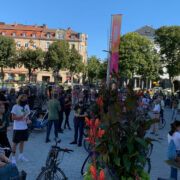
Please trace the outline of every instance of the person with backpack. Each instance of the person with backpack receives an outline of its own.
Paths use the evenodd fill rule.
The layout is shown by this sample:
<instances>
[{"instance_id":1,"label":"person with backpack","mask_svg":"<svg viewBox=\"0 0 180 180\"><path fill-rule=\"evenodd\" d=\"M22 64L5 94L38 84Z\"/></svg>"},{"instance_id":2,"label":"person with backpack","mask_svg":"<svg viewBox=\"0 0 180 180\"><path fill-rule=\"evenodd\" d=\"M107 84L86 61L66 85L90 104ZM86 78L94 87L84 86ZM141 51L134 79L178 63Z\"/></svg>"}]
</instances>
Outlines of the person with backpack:
<instances>
[{"instance_id":1,"label":"person with backpack","mask_svg":"<svg viewBox=\"0 0 180 180\"><path fill-rule=\"evenodd\" d=\"M168 135L168 153L167 153L169 161L170 160L176 160L178 156L179 158L180 156L180 131L179 133L180 129L180 121L175 121L175 122L171 124L171 130ZM170 179L171 178L175 180L177 180L178 174L178 170L174 168L171 167Z\"/></svg>"}]
</instances>

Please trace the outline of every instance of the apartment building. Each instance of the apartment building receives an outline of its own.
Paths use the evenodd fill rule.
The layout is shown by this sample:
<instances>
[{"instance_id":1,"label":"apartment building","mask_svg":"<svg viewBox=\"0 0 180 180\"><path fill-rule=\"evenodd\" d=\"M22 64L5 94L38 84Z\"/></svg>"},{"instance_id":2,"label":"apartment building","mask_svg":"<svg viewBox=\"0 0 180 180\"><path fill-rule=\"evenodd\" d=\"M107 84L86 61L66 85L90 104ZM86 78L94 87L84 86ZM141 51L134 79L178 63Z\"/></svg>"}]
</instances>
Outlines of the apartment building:
<instances>
[{"instance_id":1,"label":"apartment building","mask_svg":"<svg viewBox=\"0 0 180 180\"><path fill-rule=\"evenodd\" d=\"M66 30L62 29L53 29L47 28L47 25L43 24L42 26L38 26L36 23L33 27L33 25L27 25L19 24L16 22L13 24L6 24L2 22L0 22L0 35L15 39L17 49L21 48L21 47L34 49L38 47L42 49L43 51L47 51L51 43L60 39L62 39L68 41L70 48L75 47L81 55L83 61L86 66L87 63L87 35L83 33L79 33L72 31L70 27ZM4 69L5 73L5 80L11 79L18 80L25 80L27 77L27 68L26 70L24 66L19 67L18 65L15 69L13 68L8 68ZM49 71L46 71L38 70L34 72L33 71L32 79L36 81L46 81L53 82L54 80L53 72ZM58 74L58 78L60 82L65 82L69 77L69 72L67 71L60 71Z\"/></svg>"}]
</instances>

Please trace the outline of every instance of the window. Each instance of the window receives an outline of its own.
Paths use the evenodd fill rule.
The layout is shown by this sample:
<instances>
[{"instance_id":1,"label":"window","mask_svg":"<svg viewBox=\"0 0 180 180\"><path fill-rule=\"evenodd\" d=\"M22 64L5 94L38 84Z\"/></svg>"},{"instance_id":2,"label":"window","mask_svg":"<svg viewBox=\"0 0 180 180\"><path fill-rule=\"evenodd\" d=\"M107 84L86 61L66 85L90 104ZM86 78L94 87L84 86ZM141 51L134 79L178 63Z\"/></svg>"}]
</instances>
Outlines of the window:
<instances>
[{"instance_id":1,"label":"window","mask_svg":"<svg viewBox=\"0 0 180 180\"><path fill-rule=\"evenodd\" d=\"M85 37L83 35L82 37L82 41L85 41Z\"/></svg>"},{"instance_id":2,"label":"window","mask_svg":"<svg viewBox=\"0 0 180 180\"><path fill-rule=\"evenodd\" d=\"M63 34L58 34L58 39L64 39L64 38Z\"/></svg>"},{"instance_id":3,"label":"window","mask_svg":"<svg viewBox=\"0 0 180 180\"><path fill-rule=\"evenodd\" d=\"M46 48L48 49L50 45L50 43L48 41L46 44Z\"/></svg>"},{"instance_id":4,"label":"window","mask_svg":"<svg viewBox=\"0 0 180 180\"><path fill-rule=\"evenodd\" d=\"M16 33L14 31L12 35L15 36L16 36Z\"/></svg>"},{"instance_id":5,"label":"window","mask_svg":"<svg viewBox=\"0 0 180 180\"><path fill-rule=\"evenodd\" d=\"M5 32L2 32L2 35L5 36Z\"/></svg>"},{"instance_id":6,"label":"window","mask_svg":"<svg viewBox=\"0 0 180 180\"><path fill-rule=\"evenodd\" d=\"M84 51L84 47L85 46L81 45L81 50Z\"/></svg>"},{"instance_id":7,"label":"window","mask_svg":"<svg viewBox=\"0 0 180 180\"><path fill-rule=\"evenodd\" d=\"M29 47L27 46L29 45L27 41L25 44L25 47Z\"/></svg>"},{"instance_id":8,"label":"window","mask_svg":"<svg viewBox=\"0 0 180 180\"><path fill-rule=\"evenodd\" d=\"M75 40L75 35L71 35L71 39L74 40Z\"/></svg>"},{"instance_id":9,"label":"window","mask_svg":"<svg viewBox=\"0 0 180 180\"><path fill-rule=\"evenodd\" d=\"M50 33L49 33L45 36L48 38L50 38Z\"/></svg>"},{"instance_id":10,"label":"window","mask_svg":"<svg viewBox=\"0 0 180 180\"><path fill-rule=\"evenodd\" d=\"M21 42L19 40L17 43L17 47L21 47Z\"/></svg>"},{"instance_id":11,"label":"window","mask_svg":"<svg viewBox=\"0 0 180 180\"><path fill-rule=\"evenodd\" d=\"M35 38L36 36L35 32L33 35L32 33L32 37Z\"/></svg>"},{"instance_id":12,"label":"window","mask_svg":"<svg viewBox=\"0 0 180 180\"><path fill-rule=\"evenodd\" d=\"M26 33L23 33L22 36L25 37L26 37Z\"/></svg>"},{"instance_id":13,"label":"window","mask_svg":"<svg viewBox=\"0 0 180 180\"><path fill-rule=\"evenodd\" d=\"M34 43L33 46L33 48L36 48L36 43Z\"/></svg>"}]
</instances>

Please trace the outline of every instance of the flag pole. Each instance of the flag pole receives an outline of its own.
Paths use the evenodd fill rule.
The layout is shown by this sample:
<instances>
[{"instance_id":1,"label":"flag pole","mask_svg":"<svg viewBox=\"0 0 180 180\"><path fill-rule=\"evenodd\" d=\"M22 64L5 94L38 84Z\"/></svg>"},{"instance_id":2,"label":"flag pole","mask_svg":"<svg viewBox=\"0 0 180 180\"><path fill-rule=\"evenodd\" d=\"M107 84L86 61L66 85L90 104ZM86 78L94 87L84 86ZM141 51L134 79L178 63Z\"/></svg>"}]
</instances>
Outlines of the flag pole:
<instances>
[{"instance_id":1,"label":"flag pole","mask_svg":"<svg viewBox=\"0 0 180 180\"><path fill-rule=\"evenodd\" d=\"M106 80L107 88L109 91L110 87L110 78L111 64L111 48L112 34L112 23L113 15L111 15L111 21L110 32L109 45L107 53L108 52L107 60L108 59L107 75Z\"/></svg>"}]
</instances>

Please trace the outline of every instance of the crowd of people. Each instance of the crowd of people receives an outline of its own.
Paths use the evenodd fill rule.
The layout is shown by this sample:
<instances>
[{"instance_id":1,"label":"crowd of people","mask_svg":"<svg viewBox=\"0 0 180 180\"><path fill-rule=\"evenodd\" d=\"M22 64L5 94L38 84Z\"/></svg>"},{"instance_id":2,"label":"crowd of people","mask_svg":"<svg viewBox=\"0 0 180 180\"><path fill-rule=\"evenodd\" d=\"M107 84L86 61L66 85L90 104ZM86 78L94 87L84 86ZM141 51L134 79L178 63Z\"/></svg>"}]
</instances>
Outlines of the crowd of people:
<instances>
[{"instance_id":1,"label":"crowd of people","mask_svg":"<svg viewBox=\"0 0 180 180\"><path fill-rule=\"evenodd\" d=\"M85 125L85 118L87 115L87 107L98 98L98 91L94 89L92 90L88 88L83 89L79 87L71 88L65 90L62 86L58 88L53 88L52 86L46 87L42 84L42 86L37 86L31 87L27 86L23 87L17 92L12 88L9 93L3 90L0 91L0 147L10 147L12 150L12 157L9 161L10 151L5 151L5 155L0 150L0 167L4 165L4 163L11 162L16 165L16 156L17 146L19 146L19 160L27 162L28 160L23 154L24 142L28 141L28 127L33 121L29 118L32 110L37 106L42 106L42 104L36 104L37 100L44 103L48 111L48 121L45 142L48 143L50 142L50 135L53 124L54 126L54 138L56 141L59 137L59 133L63 133L64 129L72 130L69 120L70 114L73 109L74 113L74 117L73 121L74 125L74 137L70 143L73 145L77 144L80 148L82 145L83 136L83 132ZM146 116L150 110L151 111L155 119L164 118L164 109L167 107L172 109L172 122L177 122L178 111L180 113L180 95L175 95L165 94L162 92L156 92L152 95L147 91L137 91L136 94L138 98L138 102L137 111ZM125 102L127 96L126 92L122 88L119 92L118 98L121 103ZM9 124L13 124L13 129L12 148L11 146L6 132L12 128ZM158 136L158 123L154 123L152 134ZM175 131L171 131L170 135L172 136ZM179 147L177 144L177 152ZM176 124L175 125L176 127L180 127ZM124 106L124 113L126 110Z\"/></svg>"}]
</instances>

